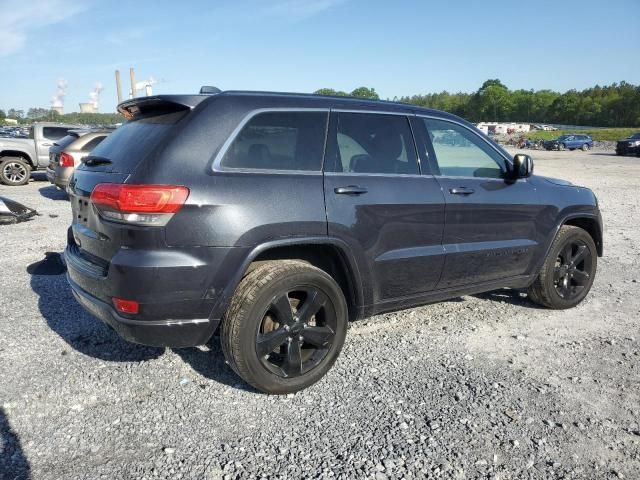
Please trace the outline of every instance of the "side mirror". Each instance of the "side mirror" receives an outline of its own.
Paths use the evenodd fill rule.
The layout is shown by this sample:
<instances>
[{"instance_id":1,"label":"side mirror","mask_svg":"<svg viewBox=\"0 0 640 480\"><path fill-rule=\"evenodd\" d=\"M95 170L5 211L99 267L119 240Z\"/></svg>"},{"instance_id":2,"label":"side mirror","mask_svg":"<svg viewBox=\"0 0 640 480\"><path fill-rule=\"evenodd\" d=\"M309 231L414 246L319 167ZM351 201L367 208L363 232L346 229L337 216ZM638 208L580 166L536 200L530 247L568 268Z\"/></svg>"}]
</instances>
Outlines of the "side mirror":
<instances>
[{"instance_id":1,"label":"side mirror","mask_svg":"<svg viewBox=\"0 0 640 480\"><path fill-rule=\"evenodd\" d=\"M524 154L516 154L513 159L513 165L511 173L511 179L525 178L530 177L533 173L534 167L532 158L528 155Z\"/></svg>"}]
</instances>

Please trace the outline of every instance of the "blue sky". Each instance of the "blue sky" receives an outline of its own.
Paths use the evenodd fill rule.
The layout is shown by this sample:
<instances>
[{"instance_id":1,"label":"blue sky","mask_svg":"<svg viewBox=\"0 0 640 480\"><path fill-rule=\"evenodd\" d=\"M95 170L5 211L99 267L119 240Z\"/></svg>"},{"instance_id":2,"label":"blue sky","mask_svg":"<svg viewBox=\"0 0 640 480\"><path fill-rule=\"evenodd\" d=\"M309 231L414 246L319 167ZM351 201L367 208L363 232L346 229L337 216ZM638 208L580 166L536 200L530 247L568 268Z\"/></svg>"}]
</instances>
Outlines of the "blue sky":
<instances>
[{"instance_id":1,"label":"blue sky","mask_svg":"<svg viewBox=\"0 0 640 480\"><path fill-rule=\"evenodd\" d=\"M196 92L203 83L223 88L310 92L323 86L349 91L360 85L374 87L383 98L436 91L475 91L487 78L499 78L510 88L567 90L624 81L640 84L638 0L585 1L520 1L320 0L144 1L130 2L86 0L0 0L0 108L50 107L58 79L67 80L65 111L78 111L78 103L87 101L96 82L103 83L99 111L114 111L116 103L114 69L120 69L125 87L129 85L128 68L134 66L138 80L155 77L154 93Z\"/></svg>"}]
</instances>

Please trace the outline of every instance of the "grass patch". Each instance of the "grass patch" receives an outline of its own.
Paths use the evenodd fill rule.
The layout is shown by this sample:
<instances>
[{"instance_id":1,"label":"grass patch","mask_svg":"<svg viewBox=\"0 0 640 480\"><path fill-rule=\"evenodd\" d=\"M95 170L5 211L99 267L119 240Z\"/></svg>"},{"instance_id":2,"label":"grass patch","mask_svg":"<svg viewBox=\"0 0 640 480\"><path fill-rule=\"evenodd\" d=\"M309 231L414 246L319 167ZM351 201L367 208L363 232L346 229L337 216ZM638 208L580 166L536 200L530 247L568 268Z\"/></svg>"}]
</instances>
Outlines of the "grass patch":
<instances>
[{"instance_id":1,"label":"grass patch","mask_svg":"<svg viewBox=\"0 0 640 480\"><path fill-rule=\"evenodd\" d=\"M586 134L591 136L594 141L616 141L626 138L635 133L640 132L640 128L612 128L608 129L582 130L537 131L526 133L525 137L532 139L549 140L554 139L563 134Z\"/></svg>"}]
</instances>

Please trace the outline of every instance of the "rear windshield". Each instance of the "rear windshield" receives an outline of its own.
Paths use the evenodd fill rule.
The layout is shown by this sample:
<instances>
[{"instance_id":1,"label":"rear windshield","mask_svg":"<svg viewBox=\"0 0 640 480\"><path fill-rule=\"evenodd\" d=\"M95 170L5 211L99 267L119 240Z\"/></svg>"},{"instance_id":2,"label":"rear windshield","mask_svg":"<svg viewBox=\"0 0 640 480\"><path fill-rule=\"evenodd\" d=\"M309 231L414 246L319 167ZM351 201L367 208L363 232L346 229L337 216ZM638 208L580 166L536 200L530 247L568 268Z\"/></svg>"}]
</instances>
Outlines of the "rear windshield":
<instances>
[{"instance_id":1,"label":"rear windshield","mask_svg":"<svg viewBox=\"0 0 640 480\"><path fill-rule=\"evenodd\" d=\"M54 145L56 145L62 148L63 149L79 138L77 134L69 134L64 137L56 141L55 141Z\"/></svg>"},{"instance_id":2,"label":"rear windshield","mask_svg":"<svg viewBox=\"0 0 640 480\"><path fill-rule=\"evenodd\" d=\"M131 173L136 167L141 162L165 139L172 128L180 119L186 115L187 111L177 112L134 120L125 123L114 131L91 152L91 156L106 158L111 161L104 170L120 173Z\"/></svg>"}]
</instances>

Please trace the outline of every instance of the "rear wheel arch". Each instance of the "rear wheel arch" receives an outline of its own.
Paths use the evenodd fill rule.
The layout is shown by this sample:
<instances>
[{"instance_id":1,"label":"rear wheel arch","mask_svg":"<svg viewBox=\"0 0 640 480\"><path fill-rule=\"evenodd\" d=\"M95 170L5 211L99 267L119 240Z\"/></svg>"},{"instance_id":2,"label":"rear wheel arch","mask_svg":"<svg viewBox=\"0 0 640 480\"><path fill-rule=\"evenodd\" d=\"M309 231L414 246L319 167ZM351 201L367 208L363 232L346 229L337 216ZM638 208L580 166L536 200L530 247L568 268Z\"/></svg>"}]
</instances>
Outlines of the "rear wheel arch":
<instances>
[{"instance_id":1,"label":"rear wheel arch","mask_svg":"<svg viewBox=\"0 0 640 480\"><path fill-rule=\"evenodd\" d=\"M30 156L26 153L21 151L4 150L0 152L0 162L4 160L6 156L7 157L17 157L22 159L30 165L33 171L35 168L34 163Z\"/></svg>"},{"instance_id":2,"label":"rear wheel arch","mask_svg":"<svg viewBox=\"0 0 640 480\"><path fill-rule=\"evenodd\" d=\"M243 272L242 278L264 263L279 260L297 260L302 261L322 270L331 276L338 284L342 290L346 300L349 312L349 321L356 320L359 316L359 308L363 303L361 281L355 262L349 255L346 250L336 243L302 242L282 245L272 245L266 248L262 248L257 254L252 256L251 260Z\"/></svg>"}]
</instances>

